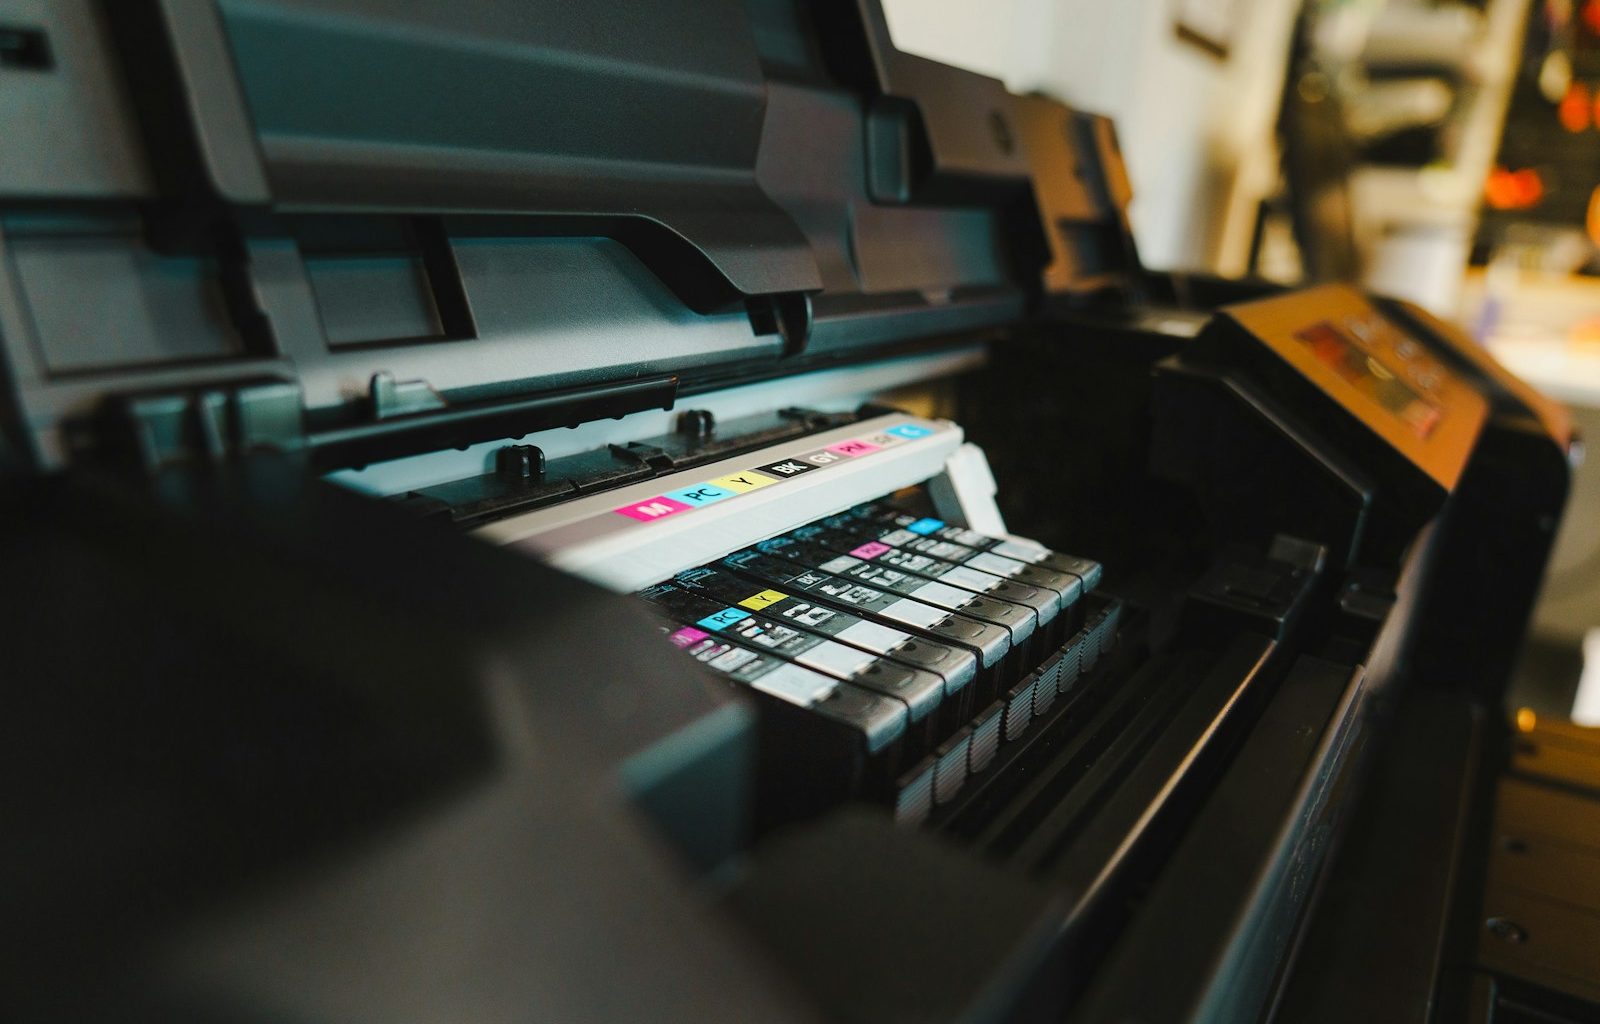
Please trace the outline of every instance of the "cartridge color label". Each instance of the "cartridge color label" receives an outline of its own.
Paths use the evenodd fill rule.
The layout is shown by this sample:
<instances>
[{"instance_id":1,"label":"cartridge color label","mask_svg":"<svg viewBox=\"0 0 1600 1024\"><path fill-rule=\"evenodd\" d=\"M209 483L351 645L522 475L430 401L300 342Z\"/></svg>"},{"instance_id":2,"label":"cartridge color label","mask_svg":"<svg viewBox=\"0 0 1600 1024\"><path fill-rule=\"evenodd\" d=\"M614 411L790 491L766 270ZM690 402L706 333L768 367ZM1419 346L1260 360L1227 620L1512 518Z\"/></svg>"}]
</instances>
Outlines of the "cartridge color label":
<instances>
[{"instance_id":1,"label":"cartridge color label","mask_svg":"<svg viewBox=\"0 0 1600 1024\"><path fill-rule=\"evenodd\" d=\"M880 450L882 446L860 439L856 439L828 446L825 450L841 455L853 458L863 456L875 451Z\"/></svg>"},{"instance_id":2,"label":"cartridge color label","mask_svg":"<svg viewBox=\"0 0 1600 1024\"><path fill-rule=\"evenodd\" d=\"M740 608L727 608L699 620L696 625L712 632L716 632L745 619L749 614Z\"/></svg>"},{"instance_id":3,"label":"cartridge color label","mask_svg":"<svg viewBox=\"0 0 1600 1024\"><path fill-rule=\"evenodd\" d=\"M692 506L662 495L632 505L620 507L613 511L639 521L648 522L689 510Z\"/></svg>"},{"instance_id":4,"label":"cartridge color label","mask_svg":"<svg viewBox=\"0 0 1600 1024\"><path fill-rule=\"evenodd\" d=\"M831 452L824 448L819 448L813 452L807 452L794 456L802 462L807 462L814 466L830 466L837 462L843 462L846 458L837 452Z\"/></svg>"},{"instance_id":5,"label":"cartridge color label","mask_svg":"<svg viewBox=\"0 0 1600 1024\"><path fill-rule=\"evenodd\" d=\"M664 496L669 499L681 502L690 507L699 507L734 496L738 492L708 483L702 484L670 492Z\"/></svg>"},{"instance_id":6,"label":"cartridge color label","mask_svg":"<svg viewBox=\"0 0 1600 1024\"><path fill-rule=\"evenodd\" d=\"M753 470L748 470L741 473L726 476L710 481L712 485L737 493L745 493L778 482L775 478Z\"/></svg>"},{"instance_id":7,"label":"cartridge color label","mask_svg":"<svg viewBox=\"0 0 1600 1024\"><path fill-rule=\"evenodd\" d=\"M789 595L775 590L766 590L738 602L738 604L748 609L758 611L785 599Z\"/></svg>"},{"instance_id":8,"label":"cartridge color label","mask_svg":"<svg viewBox=\"0 0 1600 1024\"><path fill-rule=\"evenodd\" d=\"M880 542L872 541L851 550L850 554L859 558L869 560L891 550L889 546Z\"/></svg>"},{"instance_id":9,"label":"cartridge color label","mask_svg":"<svg viewBox=\"0 0 1600 1024\"><path fill-rule=\"evenodd\" d=\"M885 448L933 435L938 429L914 424L903 424L884 431L851 439L819 449L679 489L635 503L615 508L614 512L639 522L650 522L732 498L822 468L872 454Z\"/></svg>"},{"instance_id":10,"label":"cartridge color label","mask_svg":"<svg viewBox=\"0 0 1600 1024\"><path fill-rule=\"evenodd\" d=\"M787 460L758 467L761 472L780 478L789 478L818 468L817 466L798 458Z\"/></svg>"},{"instance_id":11,"label":"cartridge color label","mask_svg":"<svg viewBox=\"0 0 1600 1024\"><path fill-rule=\"evenodd\" d=\"M669 635L669 641L679 648L686 648L707 638L708 634L701 630L690 627L684 627Z\"/></svg>"}]
</instances>

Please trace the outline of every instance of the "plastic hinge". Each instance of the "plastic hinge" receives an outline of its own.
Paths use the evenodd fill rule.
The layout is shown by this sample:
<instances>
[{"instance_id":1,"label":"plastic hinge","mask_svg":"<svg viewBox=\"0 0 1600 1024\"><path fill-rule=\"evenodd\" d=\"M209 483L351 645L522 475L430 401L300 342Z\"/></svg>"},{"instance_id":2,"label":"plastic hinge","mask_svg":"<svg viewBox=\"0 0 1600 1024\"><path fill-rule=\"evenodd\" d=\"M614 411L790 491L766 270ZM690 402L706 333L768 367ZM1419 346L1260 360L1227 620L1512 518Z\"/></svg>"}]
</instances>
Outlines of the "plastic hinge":
<instances>
[{"instance_id":1,"label":"plastic hinge","mask_svg":"<svg viewBox=\"0 0 1600 1024\"><path fill-rule=\"evenodd\" d=\"M253 381L207 387L183 392L114 396L107 400L98 419L96 436L101 454L152 473L177 465L209 465L263 449L296 452L306 445L301 390L296 383L276 380Z\"/></svg>"},{"instance_id":2,"label":"plastic hinge","mask_svg":"<svg viewBox=\"0 0 1600 1024\"><path fill-rule=\"evenodd\" d=\"M671 375L538 394L485 403L447 404L425 384L393 384L393 378L382 373L374 378L373 395L377 403L367 421L308 429L299 384L278 380L220 384L170 392L111 396L105 400L82 447L93 447L95 456L153 471L180 464L207 465L263 448L305 453L313 470L322 472L499 439L517 438L539 430L614 417L653 408L672 408L679 380Z\"/></svg>"},{"instance_id":3,"label":"plastic hinge","mask_svg":"<svg viewBox=\"0 0 1600 1024\"><path fill-rule=\"evenodd\" d=\"M499 471L428 486L408 494L406 504L426 515L446 515L458 523L471 523L549 504L569 494L595 493L654 476L664 475L850 423L862 417L848 413L826 413L793 407L779 410L776 425L768 422L751 429L747 421L736 420L723 425L724 434L719 437L713 416L691 409L684 414L697 429L680 428L671 434L590 450L549 460L535 473L512 478ZM513 445L501 452L526 447Z\"/></svg>"}]
</instances>

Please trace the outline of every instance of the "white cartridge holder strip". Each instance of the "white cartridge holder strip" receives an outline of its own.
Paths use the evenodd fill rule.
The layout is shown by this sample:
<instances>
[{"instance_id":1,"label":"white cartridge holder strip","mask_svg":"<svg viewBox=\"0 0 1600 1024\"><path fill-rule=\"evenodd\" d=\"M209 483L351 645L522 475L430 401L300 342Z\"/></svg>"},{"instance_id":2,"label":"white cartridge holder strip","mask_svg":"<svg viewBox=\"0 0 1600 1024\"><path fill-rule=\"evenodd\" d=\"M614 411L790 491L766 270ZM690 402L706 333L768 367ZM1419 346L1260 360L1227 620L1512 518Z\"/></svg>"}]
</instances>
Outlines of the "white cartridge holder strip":
<instances>
[{"instance_id":1,"label":"white cartridge holder strip","mask_svg":"<svg viewBox=\"0 0 1600 1024\"><path fill-rule=\"evenodd\" d=\"M481 538L529 553L556 567L616 590L631 591L823 517L938 475L964 439L961 429L951 422L894 414L796 439L692 469L606 491L490 523L474 531Z\"/></svg>"}]
</instances>

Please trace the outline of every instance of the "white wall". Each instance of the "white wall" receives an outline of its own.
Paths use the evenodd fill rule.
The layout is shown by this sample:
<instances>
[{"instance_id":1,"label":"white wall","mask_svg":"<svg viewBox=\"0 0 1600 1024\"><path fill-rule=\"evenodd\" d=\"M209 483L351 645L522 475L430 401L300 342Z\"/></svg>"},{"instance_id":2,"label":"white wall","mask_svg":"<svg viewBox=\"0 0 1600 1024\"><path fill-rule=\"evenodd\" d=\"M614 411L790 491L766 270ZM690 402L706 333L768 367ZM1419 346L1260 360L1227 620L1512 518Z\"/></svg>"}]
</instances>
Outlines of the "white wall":
<instances>
[{"instance_id":1,"label":"white wall","mask_svg":"<svg viewBox=\"0 0 1600 1024\"><path fill-rule=\"evenodd\" d=\"M900 49L1000 77L1014 90L1040 89L1078 107L1115 118L1135 193L1131 216L1143 259L1156 268L1201 268L1236 274L1245 270L1257 203L1276 186L1277 162L1273 131L1297 0L1237 0L1230 56L1224 62L1177 38L1172 19L1178 0L883 0L891 30Z\"/></svg>"}]
</instances>

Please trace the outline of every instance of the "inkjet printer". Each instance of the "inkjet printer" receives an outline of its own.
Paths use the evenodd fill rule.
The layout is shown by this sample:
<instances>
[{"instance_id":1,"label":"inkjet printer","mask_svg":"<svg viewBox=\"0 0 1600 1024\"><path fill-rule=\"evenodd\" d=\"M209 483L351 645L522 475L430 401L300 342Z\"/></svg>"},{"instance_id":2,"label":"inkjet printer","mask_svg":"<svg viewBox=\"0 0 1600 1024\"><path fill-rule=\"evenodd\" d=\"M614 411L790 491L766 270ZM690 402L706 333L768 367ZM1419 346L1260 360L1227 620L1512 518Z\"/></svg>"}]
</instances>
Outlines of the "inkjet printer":
<instances>
[{"instance_id":1,"label":"inkjet printer","mask_svg":"<svg viewBox=\"0 0 1600 1024\"><path fill-rule=\"evenodd\" d=\"M20 0L0 12L0 561L4 569L4 1018L17 1021L1215 1021L1592 1019L1600 994L1594 753L1580 731L1506 718L1503 696L1564 499L1574 442L1564 414L1421 309L1334 284L1302 290L1146 271L1128 229L1129 188L1110 122L896 50L873 0L418 4L357 0Z\"/></svg>"}]
</instances>

